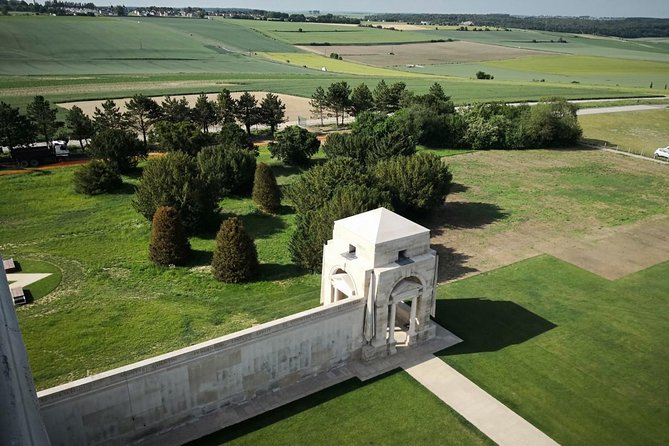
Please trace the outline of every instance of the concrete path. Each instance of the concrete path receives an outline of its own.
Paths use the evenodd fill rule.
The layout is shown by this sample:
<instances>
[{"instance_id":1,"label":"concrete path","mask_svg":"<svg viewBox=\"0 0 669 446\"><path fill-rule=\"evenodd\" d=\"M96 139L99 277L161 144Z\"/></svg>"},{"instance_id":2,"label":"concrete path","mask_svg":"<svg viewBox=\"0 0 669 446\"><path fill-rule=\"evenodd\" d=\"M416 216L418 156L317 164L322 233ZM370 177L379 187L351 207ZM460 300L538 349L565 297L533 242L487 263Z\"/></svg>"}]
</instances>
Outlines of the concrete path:
<instances>
[{"instance_id":1,"label":"concrete path","mask_svg":"<svg viewBox=\"0 0 669 446\"><path fill-rule=\"evenodd\" d=\"M501 446L554 446L559 444L480 388L437 357L431 355L422 361L412 364L407 364L403 367L410 375L480 430L484 434Z\"/></svg>"},{"instance_id":2,"label":"concrete path","mask_svg":"<svg viewBox=\"0 0 669 446\"><path fill-rule=\"evenodd\" d=\"M7 278L9 282L12 282L10 287L26 287L33 283L43 279L51 275L51 273L13 273L11 274L7 274Z\"/></svg>"}]
</instances>

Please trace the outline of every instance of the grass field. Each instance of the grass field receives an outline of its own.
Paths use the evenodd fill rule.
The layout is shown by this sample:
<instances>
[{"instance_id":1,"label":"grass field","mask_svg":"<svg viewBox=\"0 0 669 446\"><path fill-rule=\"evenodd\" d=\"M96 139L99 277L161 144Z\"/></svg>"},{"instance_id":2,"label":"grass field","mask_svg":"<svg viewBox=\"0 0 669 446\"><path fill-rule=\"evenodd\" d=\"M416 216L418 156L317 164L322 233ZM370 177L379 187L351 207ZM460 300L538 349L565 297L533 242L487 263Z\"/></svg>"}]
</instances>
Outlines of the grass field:
<instances>
[{"instance_id":1,"label":"grass field","mask_svg":"<svg viewBox=\"0 0 669 446\"><path fill-rule=\"evenodd\" d=\"M543 256L440 288L437 309L437 320L466 341L440 354L443 359L561 444L568 445L663 445L669 437L666 377L669 373L669 348L666 341L669 286L669 261L612 283L551 257Z\"/></svg>"},{"instance_id":2,"label":"grass field","mask_svg":"<svg viewBox=\"0 0 669 446\"><path fill-rule=\"evenodd\" d=\"M622 150L629 151L651 157L656 148L669 145L669 109L653 110L623 113L599 114L580 116L579 121L583 129L583 137L608 146L618 147Z\"/></svg>"}]
</instances>

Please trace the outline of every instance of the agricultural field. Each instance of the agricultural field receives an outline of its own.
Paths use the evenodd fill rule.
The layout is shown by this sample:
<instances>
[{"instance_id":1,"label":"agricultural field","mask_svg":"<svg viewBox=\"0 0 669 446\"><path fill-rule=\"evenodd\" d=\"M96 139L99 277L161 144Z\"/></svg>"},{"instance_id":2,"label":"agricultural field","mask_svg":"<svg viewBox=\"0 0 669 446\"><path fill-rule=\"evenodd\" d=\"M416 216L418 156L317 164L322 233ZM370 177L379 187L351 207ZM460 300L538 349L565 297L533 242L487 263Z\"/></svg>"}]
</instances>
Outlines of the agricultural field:
<instances>
[{"instance_id":1,"label":"agricultural field","mask_svg":"<svg viewBox=\"0 0 669 446\"><path fill-rule=\"evenodd\" d=\"M455 41L451 42L441 42L394 45L328 46L301 46L302 49L323 55L328 56L332 53L337 53L345 59L360 63L382 67L400 66L421 64L428 65L445 63L454 64L488 60L511 59L536 55L543 55L544 53L521 49L509 48L463 41Z\"/></svg>"},{"instance_id":2,"label":"agricultural field","mask_svg":"<svg viewBox=\"0 0 669 446\"><path fill-rule=\"evenodd\" d=\"M397 31L367 27L361 27L356 25L338 24L295 23L287 22L245 20L237 20L225 19L225 23L238 24L258 31L273 39L294 45L327 44L335 45L348 44L374 44L420 42L428 42L435 38L422 32L406 31Z\"/></svg>"},{"instance_id":3,"label":"agricultural field","mask_svg":"<svg viewBox=\"0 0 669 446\"><path fill-rule=\"evenodd\" d=\"M669 119L669 109L662 110L652 110L622 113L597 114L580 116L579 121L583 129L583 136L592 142L651 157L656 148L669 146L669 134L667 130Z\"/></svg>"}]
</instances>

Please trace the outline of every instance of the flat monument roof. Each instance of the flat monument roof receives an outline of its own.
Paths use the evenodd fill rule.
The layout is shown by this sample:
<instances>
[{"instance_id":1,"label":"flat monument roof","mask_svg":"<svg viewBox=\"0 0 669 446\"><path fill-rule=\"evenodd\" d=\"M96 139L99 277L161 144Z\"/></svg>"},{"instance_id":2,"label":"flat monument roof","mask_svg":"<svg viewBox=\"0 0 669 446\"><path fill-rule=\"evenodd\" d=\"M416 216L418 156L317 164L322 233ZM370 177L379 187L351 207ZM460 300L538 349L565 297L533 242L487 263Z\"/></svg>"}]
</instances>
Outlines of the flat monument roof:
<instances>
[{"instance_id":1,"label":"flat monument roof","mask_svg":"<svg viewBox=\"0 0 669 446\"><path fill-rule=\"evenodd\" d=\"M358 235L365 240L374 244L378 244L411 236L422 234L429 234L429 229L415 223L385 208L377 208L377 209L335 221L335 230L341 228Z\"/></svg>"}]
</instances>

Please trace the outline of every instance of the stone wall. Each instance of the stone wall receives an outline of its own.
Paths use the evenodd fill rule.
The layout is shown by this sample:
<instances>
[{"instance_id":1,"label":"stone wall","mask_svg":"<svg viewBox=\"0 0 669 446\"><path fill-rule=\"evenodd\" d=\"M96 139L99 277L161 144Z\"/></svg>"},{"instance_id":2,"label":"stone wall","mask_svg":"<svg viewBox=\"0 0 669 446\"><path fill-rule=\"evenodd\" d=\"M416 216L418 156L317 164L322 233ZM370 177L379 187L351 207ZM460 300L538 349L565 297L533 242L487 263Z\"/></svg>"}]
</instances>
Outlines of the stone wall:
<instances>
[{"instance_id":1,"label":"stone wall","mask_svg":"<svg viewBox=\"0 0 669 446\"><path fill-rule=\"evenodd\" d=\"M127 444L194 421L208 414L229 409L234 405L271 391L297 384L301 380L361 357L365 299L346 299L332 306L313 309L183 349L39 392L42 414L52 445L72 445Z\"/></svg>"}]
</instances>

